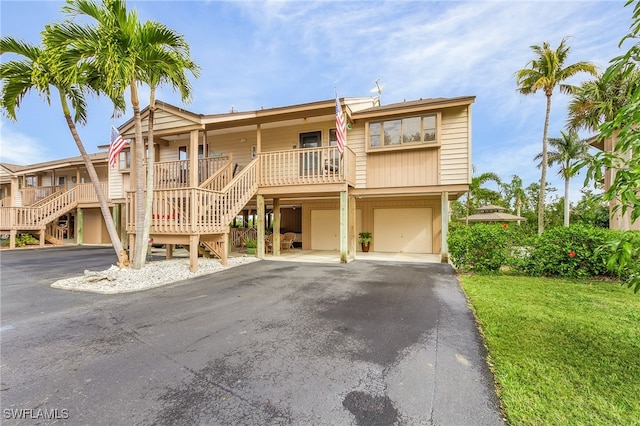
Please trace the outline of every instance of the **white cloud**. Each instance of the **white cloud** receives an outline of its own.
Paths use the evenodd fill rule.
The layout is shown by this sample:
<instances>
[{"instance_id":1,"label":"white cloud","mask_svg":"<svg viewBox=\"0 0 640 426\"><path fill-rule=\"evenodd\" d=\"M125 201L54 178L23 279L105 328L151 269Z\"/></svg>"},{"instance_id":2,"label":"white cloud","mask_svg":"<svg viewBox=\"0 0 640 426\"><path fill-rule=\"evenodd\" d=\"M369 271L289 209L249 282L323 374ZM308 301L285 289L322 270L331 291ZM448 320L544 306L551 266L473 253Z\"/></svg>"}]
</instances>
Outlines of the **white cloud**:
<instances>
[{"instance_id":1,"label":"white cloud","mask_svg":"<svg viewBox=\"0 0 640 426\"><path fill-rule=\"evenodd\" d=\"M45 147L38 141L24 134L15 131L7 126L4 120L0 120L0 162L2 162L19 165L23 165L41 162L47 160L49 156Z\"/></svg>"}]
</instances>

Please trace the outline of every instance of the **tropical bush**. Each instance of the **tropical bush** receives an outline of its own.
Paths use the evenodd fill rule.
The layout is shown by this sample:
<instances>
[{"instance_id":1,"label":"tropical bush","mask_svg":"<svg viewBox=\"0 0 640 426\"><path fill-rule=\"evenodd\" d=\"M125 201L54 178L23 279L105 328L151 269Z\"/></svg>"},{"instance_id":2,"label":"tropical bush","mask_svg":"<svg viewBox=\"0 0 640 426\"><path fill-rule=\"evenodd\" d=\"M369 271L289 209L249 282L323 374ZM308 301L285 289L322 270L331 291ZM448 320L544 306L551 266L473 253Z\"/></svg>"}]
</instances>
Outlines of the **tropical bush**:
<instances>
[{"instance_id":1,"label":"tropical bush","mask_svg":"<svg viewBox=\"0 0 640 426\"><path fill-rule=\"evenodd\" d=\"M573 225L569 227L557 227L548 229L541 235L535 238L526 258L522 260L520 268L523 273L533 276L555 276L567 278L583 278L608 275L607 262L611 253L607 248L607 244L612 238L613 231L607 229L590 227L579 225Z\"/></svg>"},{"instance_id":2,"label":"tropical bush","mask_svg":"<svg viewBox=\"0 0 640 426\"><path fill-rule=\"evenodd\" d=\"M18 234L15 241L16 247L21 247L25 245L27 245L38 244L38 240L35 238L30 234L22 233L24 234Z\"/></svg>"},{"instance_id":3,"label":"tropical bush","mask_svg":"<svg viewBox=\"0 0 640 426\"><path fill-rule=\"evenodd\" d=\"M475 224L471 226L462 226L455 224L450 229L448 238L450 258L455 267L463 272L494 273L503 270L522 275L572 278L610 277L621 278L631 287L640 288L640 232L629 231L625 232L581 225L547 228L541 236L535 235L531 236L527 230L514 224L502 225Z\"/></svg>"},{"instance_id":4,"label":"tropical bush","mask_svg":"<svg viewBox=\"0 0 640 426\"><path fill-rule=\"evenodd\" d=\"M477 272L484 273L497 272L502 266L507 264L512 244L513 235L508 226L476 224L471 226L452 226L449 232L448 240L450 259L457 268L466 272Z\"/></svg>"}]
</instances>

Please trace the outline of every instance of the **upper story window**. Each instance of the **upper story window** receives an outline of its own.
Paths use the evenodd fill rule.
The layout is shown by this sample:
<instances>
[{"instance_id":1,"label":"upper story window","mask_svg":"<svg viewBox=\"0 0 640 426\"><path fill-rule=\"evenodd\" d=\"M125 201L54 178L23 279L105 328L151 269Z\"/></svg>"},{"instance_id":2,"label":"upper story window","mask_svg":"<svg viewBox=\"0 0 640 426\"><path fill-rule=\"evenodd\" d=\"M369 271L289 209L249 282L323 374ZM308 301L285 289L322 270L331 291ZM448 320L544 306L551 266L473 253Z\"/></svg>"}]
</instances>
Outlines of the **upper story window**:
<instances>
[{"instance_id":1,"label":"upper story window","mask_svg":"<svg viewBox=\"0 0 640 426\"><path fill-rule=\"evenodd\" d=\"M407 117L384 121L370 122L368 128L368 136L369 142L368 147L373 150L379 149L382 150L387 149L417 147L426 144L437 144L438 139L437 130L437 113L416 117Z\"/></svg>"},{"instance_id":2,"label":"upper story window","mask_svg":"<svg viewBox=\"0 0 640 426\"><path fill-rule=\"evenodd\" d=\"M123 171L126 170L130 170L131 168L131 159L130 150L122 150L118 155L119 170Z\"/></svg>"}]
</instances>

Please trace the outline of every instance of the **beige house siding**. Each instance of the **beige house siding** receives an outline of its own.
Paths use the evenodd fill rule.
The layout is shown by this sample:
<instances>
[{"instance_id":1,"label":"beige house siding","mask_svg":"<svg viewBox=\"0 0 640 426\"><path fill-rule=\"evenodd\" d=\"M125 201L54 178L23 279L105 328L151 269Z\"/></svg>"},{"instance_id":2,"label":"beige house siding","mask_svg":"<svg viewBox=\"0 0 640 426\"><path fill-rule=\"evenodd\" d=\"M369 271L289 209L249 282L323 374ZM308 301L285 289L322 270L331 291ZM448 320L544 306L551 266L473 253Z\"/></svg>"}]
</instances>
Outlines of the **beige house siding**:
<instances>
[{"instance_id":1,"label":"beige house siding","mask_svg":"<svg viewBox=\"0 0 640 426\"><path fill-rule=\"evenodd\" d=\"M444 185L453 184L465 184L470 182L469 171L470 145L469 136L469 124L468 107L459 107L444 110L442 115L441 136L441 169L440 184Z\"/></svg>"},{"instance_id":2,"label":"beige house siding","mask_svg":"<svg viewBox=\"0 0 640 426\"><path fill-rule=\"evenodd\" d=\"M154 132L161 132L165 130L171 130L175 128L190 126L194 125L194 122L171 112L160 109L156 109L154 116ZM134 126L132 122L123 132L123 136L128 137L133 137L134 131ZM148 122L146 119L147 115L145 112L142 122L142 131L145 135L148 131Z\"/></svg>"},{"instance_id":3,"label":"beige house siding","mask_svg":"<svg viewBox=\"0 0 640 426\"><path fill-rule=\"evenodd\" d=\"M119 171L117 166L112 168L110 166L108 176L109 174L108 199L122 199L125 197L124 190L124 184L125 174L120 172Z\"/></svg>"},{"instance_id":4,"label":"beige house siding","mask_svg":"<svg viewBox=\"0 0 640 426\"><path fill-rule=\"evenodd\" d=\"M215 153L221 153L225 155L233 154L233 162L239 164L240 167L243 167L251 161L251 147L256 145L257 141L256 130L252 131L244 131L220 134L208 134L207 139L210 156Z\"/></svg>"},{"instance_id":5,"label":"beige house siding","mask_svg":"<svg viewBox=\"0 0 640 426\"><path fill-rule=\"evenodd\" d=\"M415 149L374 153L370 153L367 157L366 171L367 173L367 188L378 188L435 185L438 185L438 152L437 148L426 148L424 149Z\"/></svg>"},{"instance_id":6,"label":"beige house siding","mask_svg":"<svg viewBox=\"0 0 640 426\"><path fill-rule=\"evenodd\" d=\"M367 188L367 155L365 151L365 130L364 123L358 125L354 125L352 129L347 131L347 146L352 150L353 150L356 156L356 188Z\"/></svg>"}]
</instances>

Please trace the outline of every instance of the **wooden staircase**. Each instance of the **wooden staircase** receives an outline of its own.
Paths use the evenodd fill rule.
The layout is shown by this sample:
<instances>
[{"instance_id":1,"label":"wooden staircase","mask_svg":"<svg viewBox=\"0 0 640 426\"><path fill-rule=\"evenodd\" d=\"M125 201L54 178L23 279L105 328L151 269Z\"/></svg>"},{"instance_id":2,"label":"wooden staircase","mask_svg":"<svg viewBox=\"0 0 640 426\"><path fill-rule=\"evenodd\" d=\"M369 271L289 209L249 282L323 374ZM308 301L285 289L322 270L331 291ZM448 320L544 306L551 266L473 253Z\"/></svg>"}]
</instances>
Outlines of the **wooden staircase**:
<instances>
[{"instance_id":1,"label":"wooden staircase","mask_svg":"<svg viewBox=\"0 0 640 426\"><path fill-rule=\"evenodd\" d=\"M20 231L42 235L41 246L46 241L61 246L63 237L61 231L55 224L56 220L76 208L82 202L92 202L97 200L94 189L92 184L80 184L70 189L57 191L27 207L0 207L0 230L10 232L15 238L15 234Z\"/></svg>"},{"instance_id":2,"label":"wooden staircase","mask_svg":"<svg viewBox=\"0 0 640 426\"><path fill-rule=\"evenodd\" d=\"M197 187L156 188L153 193L150 237L157 243L190 245L196 237L201 254L218 257L226 263L229 230L232 219L238 214L258 191L258 159L255 159L233 177L236 166L230 159ZM135 233L135 192L127 193L127 232L131 234Z\"/></svg>"}]
</instances>

